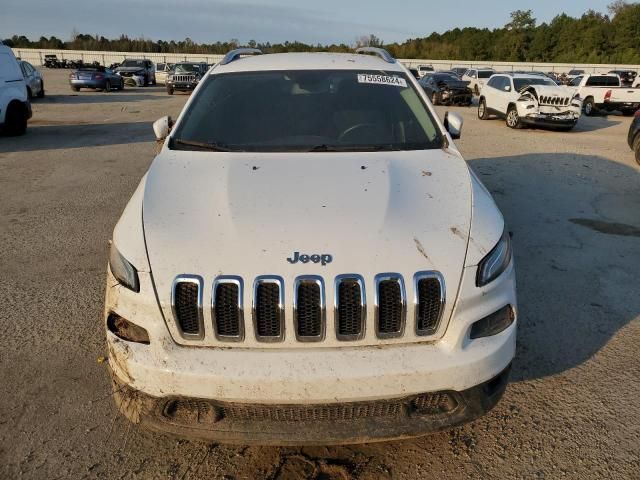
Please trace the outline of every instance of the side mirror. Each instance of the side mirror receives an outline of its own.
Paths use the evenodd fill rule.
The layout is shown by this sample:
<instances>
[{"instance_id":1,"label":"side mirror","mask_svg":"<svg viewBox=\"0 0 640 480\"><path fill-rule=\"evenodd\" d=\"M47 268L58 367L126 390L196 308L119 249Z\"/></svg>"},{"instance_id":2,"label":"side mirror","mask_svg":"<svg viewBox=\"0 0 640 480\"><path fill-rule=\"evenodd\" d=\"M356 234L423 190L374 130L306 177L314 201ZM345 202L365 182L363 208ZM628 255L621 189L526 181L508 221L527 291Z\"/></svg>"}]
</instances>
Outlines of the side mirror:
<instances>
[{"instance_id":1,"label":"side mirror","mask_svg":"<svg viewBox=\"0 0 640 480\"><path fill-rule=\"evenodd\" d=\"M461 138L461 132L463 124L463 118L459 115L455 113L446 112L444 119L444 125L446 129L454 140Z\"/></svg>"},{"instance_id":2,"label":"side mirror","mask_svg":"<svg viewBox=\"0 0 640 480\"><path fill-rule=\"evenodd\" d=\"M156 120L153 124L153 128L157 141L164 141L169 134L174 123L170 116L166 116Z\"/></svg>"},{"instance_id":3,"label":"side mirror","mask_svg":"<svg viewBox=\"0 0 640 480\"><path fill-rule=\"evenodd\" d=\"M504 87L504 91L506 92L510 92L511 90L511 86L507 85L505 86Z\"/></svg>"}]
</instances>

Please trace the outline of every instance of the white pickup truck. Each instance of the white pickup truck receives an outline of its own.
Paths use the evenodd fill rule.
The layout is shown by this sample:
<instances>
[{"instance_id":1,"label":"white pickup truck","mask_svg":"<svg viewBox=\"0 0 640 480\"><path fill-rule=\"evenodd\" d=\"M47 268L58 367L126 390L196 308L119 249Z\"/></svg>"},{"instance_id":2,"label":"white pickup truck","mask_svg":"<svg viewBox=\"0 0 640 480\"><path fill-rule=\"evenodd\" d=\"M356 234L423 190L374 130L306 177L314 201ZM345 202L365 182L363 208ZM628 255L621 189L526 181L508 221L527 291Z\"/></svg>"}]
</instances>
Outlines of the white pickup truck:
<instances>
[{"instance_id":1,"label":"white pickup truck","mask_svg":"<svg viewBox=\"0 0 640 480\"><path fill-rule=\"evenodd\" d=\"M612 111L617 110L622 112L626 116L633 115L636 110L640 107L640 89L628 88L621 86L620 78L616 75L610 74L588 74L576 77L570 84L571 87L575 87L581 99L583 99L583 107L584 111L587 116L593 115L597 110L606 111Z\"/></svg>"}]
</instances>

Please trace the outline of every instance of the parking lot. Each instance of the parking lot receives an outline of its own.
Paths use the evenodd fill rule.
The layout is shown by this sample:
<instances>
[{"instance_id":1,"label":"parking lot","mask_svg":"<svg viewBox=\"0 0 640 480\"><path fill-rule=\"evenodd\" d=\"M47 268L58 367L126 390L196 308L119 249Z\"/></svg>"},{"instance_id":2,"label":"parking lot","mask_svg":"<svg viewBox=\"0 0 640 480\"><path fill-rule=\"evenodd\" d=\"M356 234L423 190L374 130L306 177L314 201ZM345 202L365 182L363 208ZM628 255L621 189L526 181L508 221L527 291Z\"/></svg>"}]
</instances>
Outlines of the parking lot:
<instances>
[{"instance_id":1,"label":"parking lot","mask_svg":"<svg viewBox=\"0 0 640 480\"><path fill-rule=\"evenodd\" d=\"M188 96L183 94L168 96L163 87L129 88L119 92L70 91L65 70L44 70L47 97L35 101L27 134L16 138L0 137L0 312L0 364L0 478L18 478L319 479L512 478L638 478L640 418L640 303L638 273L640 262L640 169L625 141L630 119L619 115L582 117L573 132L507 129L503 120L479 121L474 108L452 107L466 120L459 148L494 196L513 234L517 268L520 316L518 347L511 382L503 399L489 415L463 427L413 440L343 447L276 448L223 446L175 439L137 429L116 412L107 375L102 314L108 239L118 218L157 150L150 123L166 114L177 117Z\"/></svg>"}]
</instances>

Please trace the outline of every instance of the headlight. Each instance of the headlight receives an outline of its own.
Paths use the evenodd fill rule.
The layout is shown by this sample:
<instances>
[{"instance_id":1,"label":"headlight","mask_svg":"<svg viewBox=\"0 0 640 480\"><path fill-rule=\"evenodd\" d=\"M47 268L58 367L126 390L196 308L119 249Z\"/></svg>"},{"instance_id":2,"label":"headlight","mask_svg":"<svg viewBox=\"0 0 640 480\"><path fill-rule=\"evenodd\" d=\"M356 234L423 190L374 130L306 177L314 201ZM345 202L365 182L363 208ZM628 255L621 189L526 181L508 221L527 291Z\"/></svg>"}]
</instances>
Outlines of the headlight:
<instances>
[{"instance_id":1,"label":"headlight","mask_svg":"<svg viewBox=\"0 0 640 480\"><path fill-rule=\"evenodd\" d=\"M496 279L510 264L512 256L511 240L506 227L501 238L497 244L485 258L479 263L476 279L476 286L481 287L486 285Z\"/></svg>"},{"instance_id":2,"label":"headlight","mask_svg":"<svg viewBox=\"0 0 640 480\"><path fill-rule=\"evenodd\" d=\"M135 292L139 292L139 280L137 271L133 265L132 265L122 256L113 243L111 243L110 250L109 264L111 272L121 285Z\"/></svg>"}]
</instances>

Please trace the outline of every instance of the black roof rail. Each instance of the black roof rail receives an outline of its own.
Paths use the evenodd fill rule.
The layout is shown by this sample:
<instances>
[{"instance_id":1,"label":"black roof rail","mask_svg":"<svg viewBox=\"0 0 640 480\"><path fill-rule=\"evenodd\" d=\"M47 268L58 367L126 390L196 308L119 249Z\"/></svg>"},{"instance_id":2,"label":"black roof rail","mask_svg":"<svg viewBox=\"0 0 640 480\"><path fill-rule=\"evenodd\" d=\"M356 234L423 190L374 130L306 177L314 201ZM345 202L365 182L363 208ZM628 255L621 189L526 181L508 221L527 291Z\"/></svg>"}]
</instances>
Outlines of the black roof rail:
<instances>
[{"instance_id":1,"label":"black roof rail","mask_svg":"<svg viewBox=\"0 0 640 480\"><path fill-rule=\"evenodd\" d=\"M386 62L389 63L396 63L396 59L386 50L382 48L372 47L360 47L355 50L355 53L360 54L375 54Z\"/></svg>"},{"instance_id":2,"label":"black roof rail","mask_svg":"<svg viewBox=\"0 0 640 480\"><path fill-rule=\"evenodd\" d=\"M225 65L232 62L237 59L244 55L261 55L264 53L260 49L252 48L239 48L228 52L220 63L221 65Z\"/></svg>"}]
</instances>

